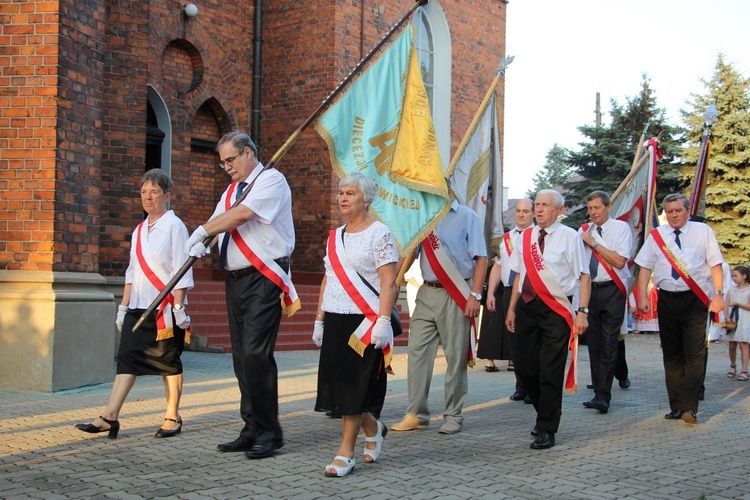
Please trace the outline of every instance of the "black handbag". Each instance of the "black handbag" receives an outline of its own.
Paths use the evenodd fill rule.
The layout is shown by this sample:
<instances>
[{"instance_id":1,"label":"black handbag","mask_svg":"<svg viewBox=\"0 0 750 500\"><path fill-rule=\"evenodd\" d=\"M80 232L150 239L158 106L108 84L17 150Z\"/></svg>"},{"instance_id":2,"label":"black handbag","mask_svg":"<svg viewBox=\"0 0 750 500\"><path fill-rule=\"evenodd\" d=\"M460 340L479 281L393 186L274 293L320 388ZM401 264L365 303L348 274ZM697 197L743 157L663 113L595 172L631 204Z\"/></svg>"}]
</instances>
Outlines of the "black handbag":
<instances>
[{"instance_id":1,"label":"black handbag","mask_svg":"<svg viewBox=\"0 0 750 500\"><path fill-rule=\"evenodd\" d=\"M391 312L391 323L394 337L401 335L403 332L403 328L401 323L400 314L398 310L397 306L394 302ZM362 275L357 272L357 274L365 285L374 292L379 299L380 295L377 291ZM341 233L342 245L344 244L344 234L346 227L346 225Z\"/></svg>"}]
</instances>

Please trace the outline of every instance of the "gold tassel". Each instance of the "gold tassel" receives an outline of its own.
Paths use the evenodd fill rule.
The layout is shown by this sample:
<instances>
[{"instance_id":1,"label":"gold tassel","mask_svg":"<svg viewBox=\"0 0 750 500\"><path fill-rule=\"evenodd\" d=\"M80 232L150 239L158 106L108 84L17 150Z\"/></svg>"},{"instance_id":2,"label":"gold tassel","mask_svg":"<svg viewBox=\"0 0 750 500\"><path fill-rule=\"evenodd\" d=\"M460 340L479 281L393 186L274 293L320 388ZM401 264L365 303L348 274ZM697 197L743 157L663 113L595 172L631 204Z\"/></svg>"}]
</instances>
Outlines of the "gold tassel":
<instances>
[{"instance_id":1,"label":"gold tassel","mask_svg":"<svg viewBox=\"0 0 750 500\"><path fill-rule=\"evenodd\" d=\"M301 307L301 302L298 297L289 307L286 307L284 299L283 291L280 296L281 305L282 309L282 313L287 315L290 319Z\"/></svg>"},{"instance_id":2,"label":"gold tassel","mask_svg":"<svg viewBox=\"0 0 750 500\"><path fill-rule=\"evenodd\" d=\"M570 389L566 389L565 392L567 394L574 394L578 393L578 385L576 384Z\"/></svg>"},{"instance_id":3,"label":"gold tassel","mask_svg":"<svg viewBox=\"0 0 750 500\"><path fill-rule=\"evenodd\" d=\"M184 343L189 344L190 344L191 338L191 332L190 328L189 328L185 330L185 336Z\"/></svg>"},{"instance_id":4,"label":"gold tassel","mask_svg":"<svg viewBox=\"0 0 750 500\"><path fill-rule=\"evenodd\" d=\"M166 327L168 328L161 329L157 331L156 341L161 341L169 339L174 337L173 327Z\"/></svg>"},{"instance_id":5,"label":"gold tassel","mask_svg":"<svg viewBox=\"0 0 750 500\"><path fill-rule=\"evenodd\" d=\"M393 349L391 349L388 354L384 357L384 363L386 367L386 372L390 375L395 375L395 373L392 368L391 364L393 357Z\"/></svg>"},{"instance_id":6,"label":"gold tassel","mask_svg":"<svg viewBox=\"0 0 750 500\"><path fill-rule=\"evenodd\" d=\"M367 346L354 334L352 334L349 340L348 345L354 350L362 357L364 356L364 352Z\"/></svg>"}]
</instances>

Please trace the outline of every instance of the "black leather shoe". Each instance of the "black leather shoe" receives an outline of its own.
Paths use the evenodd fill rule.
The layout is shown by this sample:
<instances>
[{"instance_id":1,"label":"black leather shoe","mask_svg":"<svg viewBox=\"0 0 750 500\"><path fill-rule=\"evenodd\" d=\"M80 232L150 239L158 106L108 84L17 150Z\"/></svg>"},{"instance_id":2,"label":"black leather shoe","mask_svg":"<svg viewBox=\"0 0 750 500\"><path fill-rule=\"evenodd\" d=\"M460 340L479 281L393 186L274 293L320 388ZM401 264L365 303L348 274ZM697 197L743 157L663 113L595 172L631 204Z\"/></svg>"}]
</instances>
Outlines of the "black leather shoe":
<instances>
[{"instance_id":1,"label":"black leather shoe","mask_svg":"<svg viewBox=\"0 0 750 500\"><path fill-rule=\"evenodd\" d=\"M259 459L268 457L272 455L275 451L283 446L283 441L277 441L257 442L249 449L245 452L245 456L251 459Z\"/></svg>"},{"instance_id":2,"label":"black leather shoe","mask_svg":"<svg viewBox=\"0 0 750 500\"><path fill-rule=\"evenodd\" d=\"M594 403L596 402L596 398L592 398L591 400L585 401L582 403L584 407L593 409L594 407L595 409Z\"/></svg>"},{"instance_id":3,"label":"black leather shoe","mask_svg":"<svg viewBox=\"0 0 750 500\"><path fill-rule=\"evenodd\" d=\"M530 445L530 449L548 449L554 446L555 442L554 433L546 431L539 431L539 435Z\"/></svg>"},{"instance_id":4,"label":"black leather shoe","mask_svg":"<svg viewBox=\"0 0 750 500\"><path fill-rule=\"evenodd\" d=\"M601 413L608 413L609 406L609 402L606 401L602 399L596 399L593 403L593 408L597 410Z\"/></svg>"},{"instance_id":5,"label":"black leather shoe","mask_svg":"<svg viewBox=\"0 0 750 500\"><path fill-rule=\"evenodd\" d=\"M696 424L697 422L697 415L695 411L691 409L689 410L685 410L682 412L681 419L685 422L691 424Z\"/></svg>"},{"instance_id":6,"label":"black leather shoe","mask_svg":"<svg viewBox=\"0 0 750 500\"><path fill-rule=\"evenodd\" d=\"M156 432L155 437L158 438L166 438L173 437L181 433L183 423L181 418L176 419L166 418L165 417L165 421L172 421L180 426L170 430L166 430L160 427Z\"/></svg>"},{"instance_id":7,"label":"black leather shoe","mask_svg":"<svg viewBox=\"0 0 750 500\"><path fill-rule=\"evenodd\" d=\"M683 410L674 410L667 414L666 414L664 418L670 420L677 420L681 419L684 412Z\"/></svg>"},{"instance_id":8,"label":"black leather shoe","mask_svg":"<svg viewBox=\"0 0 750 500\"><path fill-rule=\"evenodd\" d=\"M587 384L586 388L589 389L594 389L594 385L592 384Z\"/></svg>"},{"instance_id":9,"label":"black leather shoe","mask_svg":"<svg viewBox=\"0 0 750 500\"><path fill-rule=\"evenodd\" d=\"M526 396L517 391L516 390L509 398L510 400L515 401L523 401Z\"/></svg>"},{"instance_id":10,"label":"black leather shoe","mask_svg":"<svg viewBox=\"0 0 750 500\"><path fill-rule=\"evenodd\" d=\"M532 404L532 401L529 395L526 395L523 400L524 403L527 404Z\"/></svg>"},{"instance_id":11,"label":"black leather shoe","mask_svg":"<svg viewBox=\"0 0 750 500\"><path fill-rule=\"evenodd\" d=\"M631 383L629 379L629 378L626 377L624 380L620 380L619 383L619 387L623 389L626 389L630 387Z\"/></svg>"},{"instance_id":12,"label":"black leather shoe","mask_svg":"<svg viewBox=\"0 0 750 500\"><path fill-rule=\"evenodd\" d=\"M246 437L240 436L235 440L231 442L217 445L217 449L222 452L240 452L249 450L255 443L254 439Z\"/></svg>"},{"instance_id":13,"label":"black leather shoe","mask_svg":"<svg viewBox=\"0 0 750 500\"><path fill-rule=\"evenodd\" d=\"M538 429L539 428L535 425L530 432L530 435L534 437L537 437L539 434Z\"/></svg>"}]
</instances>

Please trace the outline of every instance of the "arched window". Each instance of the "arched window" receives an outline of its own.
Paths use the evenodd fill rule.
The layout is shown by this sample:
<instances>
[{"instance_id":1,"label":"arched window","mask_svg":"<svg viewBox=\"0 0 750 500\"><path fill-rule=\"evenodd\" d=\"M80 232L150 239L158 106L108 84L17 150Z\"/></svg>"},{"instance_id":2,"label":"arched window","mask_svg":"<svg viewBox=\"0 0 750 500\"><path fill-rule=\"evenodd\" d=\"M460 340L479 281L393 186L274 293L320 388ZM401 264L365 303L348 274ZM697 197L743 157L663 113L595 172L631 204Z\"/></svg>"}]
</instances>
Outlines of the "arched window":
<instances>
[{"instance_id":1,"label":"arched window","mask_svg":"<svg viewBox=\"0 0 750 500\"><path fill-rule=\"evenodd\" d=\"M451 134L450 124L451 102L451 64L452 52L450 34L446 18L443 11L438 2L431 2L416 10L412 22L416 29L415 38L415 46L419 60L423 78L428 95L440 152L444 168L448 167L450 160Z\"/></svg>"},{"instance_id":2,"label":"arched window","mask_svg":"<svg viewBox=\"0 0 750 500\"><path fill-rule=\"evenodd\" d=\"M171 176L171 152L172 138L171 121L169 116L169 112L162 98L153 86L148 85L148 90L147 99L148 103L147 116L147 145L145 170L149 170L152 168L160 168Z\"/></svg>"}]
</instances>

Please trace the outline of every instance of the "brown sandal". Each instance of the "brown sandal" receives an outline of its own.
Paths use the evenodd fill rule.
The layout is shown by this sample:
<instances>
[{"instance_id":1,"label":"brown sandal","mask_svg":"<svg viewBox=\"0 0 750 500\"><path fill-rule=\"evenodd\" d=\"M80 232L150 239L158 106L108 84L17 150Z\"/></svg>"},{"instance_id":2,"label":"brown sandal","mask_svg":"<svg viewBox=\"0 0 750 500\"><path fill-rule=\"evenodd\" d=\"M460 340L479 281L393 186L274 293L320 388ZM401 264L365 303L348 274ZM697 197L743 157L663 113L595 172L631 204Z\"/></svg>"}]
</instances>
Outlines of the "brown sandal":
<instances>
[{"instance_id":1,"label":"brown sandal","mask_svg":"<svg viewBox=\"0 0 750 500\"><path fill-rule=\"evenodd\" d=\"M729 370L726 374L727 378L734 378L736 375L736 365L730 365L730 372Z\"/></svg>"},{"instance_id":2,"label":"brown sandal","mask_svg":"<svg viewBox=\"0 0 750 500\"><path fill-rule=\"evenodd\" d=\"M748 381L748 380L750 377L747 371L742 371L738 377L737 378L738 381Z\"/></svg>"}]
</instances>

